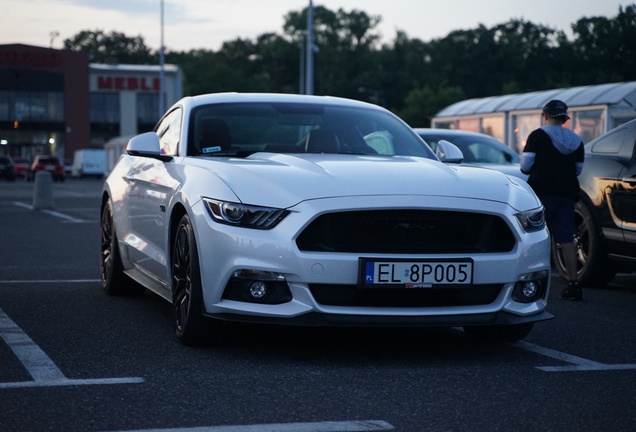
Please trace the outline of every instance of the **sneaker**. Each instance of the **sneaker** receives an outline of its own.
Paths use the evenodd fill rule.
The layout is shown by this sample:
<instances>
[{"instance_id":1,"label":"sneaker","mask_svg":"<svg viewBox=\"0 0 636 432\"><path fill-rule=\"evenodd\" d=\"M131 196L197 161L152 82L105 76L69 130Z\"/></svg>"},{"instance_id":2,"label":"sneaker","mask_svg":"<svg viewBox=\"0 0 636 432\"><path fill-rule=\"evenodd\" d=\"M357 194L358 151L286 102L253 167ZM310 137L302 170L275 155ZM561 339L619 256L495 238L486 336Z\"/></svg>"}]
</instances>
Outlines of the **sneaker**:
<instances>
[{"instance_id":1,"label":"sneaker","mask_svg":"<svg viewBox=\"0 0 636 432\"><path fill-rule=\"evenodd\" d=\"M582 293L582 289L578 283L579 282L569 282L567 287L563 290L560 296L561 298L571 300L582 300L583 296Z\"/></svg>"}]
</instances>

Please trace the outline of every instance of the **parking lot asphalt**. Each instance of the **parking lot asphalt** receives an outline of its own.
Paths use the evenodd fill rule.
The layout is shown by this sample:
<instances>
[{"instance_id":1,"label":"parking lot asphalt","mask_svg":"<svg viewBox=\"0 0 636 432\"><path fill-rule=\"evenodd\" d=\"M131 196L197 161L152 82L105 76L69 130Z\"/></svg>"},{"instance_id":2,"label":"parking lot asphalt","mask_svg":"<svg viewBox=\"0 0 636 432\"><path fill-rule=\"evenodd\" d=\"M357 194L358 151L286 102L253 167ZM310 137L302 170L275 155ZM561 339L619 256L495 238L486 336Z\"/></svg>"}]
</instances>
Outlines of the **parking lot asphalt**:
<instances>
[{"instance_id":1,"label":"parking lot asphalt","mask_svg":"<svg viewBox=\"0 0 636 432\"><path fill-rule=\"evenodd\" d=\"M557 296L564 283L553 274L549 308L555 319L538 324L524 341L496 346L474 342L457 329L314 329L267 326L236 326L223 346L194 349L181 346L172 335L170 304L148 293L138 298L114 298L103 295L99 282L99 212L101 180L87 179L53 183L54 209L33 210L33 182L0 182L0 423L2 431L151 431L228 432L393 430L403 432L452 431L632 431L636 415L636 275L621 274L605 289L585 289L583 302L563 301Z\"/></svg>"}]
</instances>

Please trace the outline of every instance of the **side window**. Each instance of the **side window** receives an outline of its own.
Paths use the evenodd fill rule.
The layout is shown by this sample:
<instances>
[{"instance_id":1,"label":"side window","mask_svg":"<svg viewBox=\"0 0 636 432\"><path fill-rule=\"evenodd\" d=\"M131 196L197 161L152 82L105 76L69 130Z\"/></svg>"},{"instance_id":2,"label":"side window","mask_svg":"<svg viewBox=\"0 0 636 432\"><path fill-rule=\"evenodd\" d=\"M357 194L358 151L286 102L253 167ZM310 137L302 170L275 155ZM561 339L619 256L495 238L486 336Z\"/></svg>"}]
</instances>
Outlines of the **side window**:
<instances>
[{"instance_id":1,"label":"side window","mask_svg":"<svg viewBox=\"0 0 636 432\"><path fill-rule=\"evenodd\" d=\"M178 147L181 128L181 120L182 114L181 109L177 108L166 116L157 127L156 132L159 137L161 148L161 154L176 156L178 151Z\"/></svg>"},{"instance_id":2,"label":"side window","mask_svg":"<svg viewBox=\"0 0 636 432\"><path fill-rule=\"evenodd\" d=\"M607 135L601 139L593 146L592 151L593 153L608 154L617 154L620 152L622 143L624 142L627 131L628 129L624 128L613 133Z\"/></svg>"}]
</instances>

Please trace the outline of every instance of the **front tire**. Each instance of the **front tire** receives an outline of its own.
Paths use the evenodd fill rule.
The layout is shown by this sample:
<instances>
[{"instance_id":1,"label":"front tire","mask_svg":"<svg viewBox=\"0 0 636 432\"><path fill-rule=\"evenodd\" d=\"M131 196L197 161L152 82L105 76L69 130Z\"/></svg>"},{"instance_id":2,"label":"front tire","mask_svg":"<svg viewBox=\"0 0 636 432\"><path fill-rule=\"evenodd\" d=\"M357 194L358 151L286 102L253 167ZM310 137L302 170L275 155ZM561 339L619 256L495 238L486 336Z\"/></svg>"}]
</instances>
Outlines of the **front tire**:
<instances>
[{"instance_id":1,"label":"front tire","mask_svg":"<svg viewBox=\"0 0 636 432\"><path fill-rule=\"evenodd\" d=\"M109 199L103 206L101 220L101 256L100 265L101 281L102 287L105 293L112 296L135 295L140 295L145 292L145 288L135 282L124 273L124 268L121 260L115 228L112 208L112 204Z\"/></svg>"},{"instance_id":2,"label":"front tire","mask_svg":"<svg viewBox=\"0 0 636 432\"><path fill-rule=\"evenodd\" d=\"M186 214L181 219L175 232L171 257L173 304L173 313L176 337L182 344L190 346L199 346L215 342L219 331L219 323L210 319L204 315L204 306L198 252L190 217Z\"/></svg>"},{"instance_id":3,"label":"front tire","mask_svg":"<svg viewBox=\"0 0 636 432\"><path fill-rule=\"evenodd\" d=\"M574 241L576 249L578 265L577 268L578 280L581 285L603 287L615 277L617 269L614 263L607 258L607 253L603 241L601 231L592 213L584 202L581 200L576 204L575 211L575 232ZM567 280L568 277L563 256L560 247L553 242L553 260L561 277Z\"/></svg>"}]
</instances>

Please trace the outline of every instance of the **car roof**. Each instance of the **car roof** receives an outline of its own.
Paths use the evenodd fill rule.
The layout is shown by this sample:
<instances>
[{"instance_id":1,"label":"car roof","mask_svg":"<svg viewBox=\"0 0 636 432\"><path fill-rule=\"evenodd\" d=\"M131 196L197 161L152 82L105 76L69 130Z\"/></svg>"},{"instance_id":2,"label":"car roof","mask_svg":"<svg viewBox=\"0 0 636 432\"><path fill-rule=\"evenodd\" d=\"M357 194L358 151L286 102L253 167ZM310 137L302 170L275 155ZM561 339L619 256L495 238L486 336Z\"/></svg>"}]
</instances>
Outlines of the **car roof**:
<instances>
[{"instance_id":1,"label":"car roof","mask_svg":"<svg viewBox=\"0 0 636 432\"><path fill-rule=\"evenodd\" d=\"M230 92L226 93L219 93L190 96L181 99L175 104L192 107L216 103L295 103L325 105L325 104L349 107L371 108L383 111L388 111L377 105L365 102L330 96L321 96L292 94L272 93L239 93Z\"/></svg>"}]
</instances>

